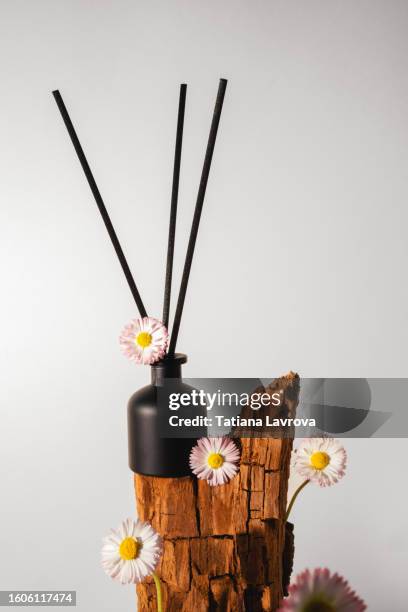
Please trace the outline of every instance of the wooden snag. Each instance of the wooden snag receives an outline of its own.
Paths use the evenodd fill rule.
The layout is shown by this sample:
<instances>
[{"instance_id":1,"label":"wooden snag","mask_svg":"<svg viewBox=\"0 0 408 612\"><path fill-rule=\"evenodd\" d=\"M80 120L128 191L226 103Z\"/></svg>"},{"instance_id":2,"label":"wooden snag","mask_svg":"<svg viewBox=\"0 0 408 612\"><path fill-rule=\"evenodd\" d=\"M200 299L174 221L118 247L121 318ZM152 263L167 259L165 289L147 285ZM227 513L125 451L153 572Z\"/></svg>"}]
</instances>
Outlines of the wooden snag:
<instances>
[{"instance_id":1,"label":"wooden snag","mask_svg":"<svg viewBox=\"0 0 408 612\"><path fill-rule=\"evenodd\" d=\"M164 539L164 552L157 572L163 584L164 609L169 612L269 612L277 609L282 598L282 558L285 534L284 523L292 442L291 438L259 438L241 437L239 441L241 448L241 463L238 475L227 485L211 488L206 482L190 477L174 479L134 475L138 516L141 520L150 522ZM299 376L291 373L274 381L266 390L271 393L281 389L283 398L278 415L295 415L299 391ZM139 612L155 611L156 595L153 582L149 580L137 586Z\"/></svg>"}]
</instances>

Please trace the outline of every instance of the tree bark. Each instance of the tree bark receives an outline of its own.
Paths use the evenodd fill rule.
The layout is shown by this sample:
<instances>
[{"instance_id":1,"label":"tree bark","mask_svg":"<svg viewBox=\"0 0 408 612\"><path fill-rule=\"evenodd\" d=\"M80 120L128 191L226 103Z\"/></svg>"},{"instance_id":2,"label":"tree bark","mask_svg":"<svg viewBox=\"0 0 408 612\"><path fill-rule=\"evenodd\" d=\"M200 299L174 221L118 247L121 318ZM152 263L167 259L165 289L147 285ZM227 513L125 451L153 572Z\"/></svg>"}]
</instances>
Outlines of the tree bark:
<instances>
[{"instance_id":1,"label":"tree bark","mask_svg":"<svg viewBox=\"0 0 408 612\"><path fill-rule=\"evenodd\" d=\"M141 520L150 522L164 539L164 552L157 572L163 584L164 608L167 612L263 612L276 610L282 597L282 558L285 531L284 527L292 438L257 438L242 437L237 440L241 446L241 460L239 474L226 485L211 488L207 482L190 477L175 479L134 475L138 515ZM282 389L282 401L278 415L294 415L298 399L299 377L291 373L279 379L266 389L269 394ZM153 581L147 581L137 586L139 612L156 611L156 595Z\"/></svg>"}]
</instances>

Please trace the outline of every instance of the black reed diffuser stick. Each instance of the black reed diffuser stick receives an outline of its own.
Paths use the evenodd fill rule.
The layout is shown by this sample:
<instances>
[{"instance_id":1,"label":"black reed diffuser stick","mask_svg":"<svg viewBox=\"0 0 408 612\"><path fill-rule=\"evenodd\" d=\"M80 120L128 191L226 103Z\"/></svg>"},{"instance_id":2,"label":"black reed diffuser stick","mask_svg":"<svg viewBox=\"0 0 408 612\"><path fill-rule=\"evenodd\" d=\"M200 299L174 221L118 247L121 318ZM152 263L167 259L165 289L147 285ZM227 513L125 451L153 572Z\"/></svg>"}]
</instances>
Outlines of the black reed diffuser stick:
<instances>
[{"instance_id":1,"label":"black reed diffuser stick","mask_svg":"<svg viewBox=\"0 0 408 612\"><path fill-rule=\"evenodd\" d=\"M176 137L173 176L170 215L168 240L167 259L162 320L163 324L168 328L170 306L173 266L176 225L178 198L181 157L186 96L187 84L180 84L178 115Z\"/></svg>"},{"instance_id":2,"label":"black reed diffuser stick","mask_svg":"<svg viewBox=\"0 0 408 612\"><path fill-rule=\"evenodd\" d=\"M175 351L185 299L195 246L206 189L210 170L213 153L226 89L227 83L227 79L221 79L219 85L209 137L201 177L189 240L183 272L173 326L169 349L169 355L173 355Z\"/></svg>"},{"instance_id":3,"label":"black reed diffuser stick","mask_svg":"<svg viewBox=\"0 0 408 612\"><path fill-rule=\"evenodd\" d=\"M121 265L141 317L148 316L136 285L124 254L106 208L78 138L59 90L56 90L52 92L61 114L86 177L103 220L115 250Z\"/></svg>"}]
</instances>

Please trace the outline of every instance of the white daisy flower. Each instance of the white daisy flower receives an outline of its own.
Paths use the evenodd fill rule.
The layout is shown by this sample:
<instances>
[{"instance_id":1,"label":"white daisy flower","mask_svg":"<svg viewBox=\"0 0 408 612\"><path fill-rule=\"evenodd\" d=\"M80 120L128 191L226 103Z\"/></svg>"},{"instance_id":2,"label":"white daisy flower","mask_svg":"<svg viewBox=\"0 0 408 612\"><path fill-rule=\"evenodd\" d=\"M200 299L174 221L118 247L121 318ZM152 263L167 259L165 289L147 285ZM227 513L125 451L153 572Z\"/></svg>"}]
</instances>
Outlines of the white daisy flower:
<instances>
[{"instance_id":1,"label":"white daisy flower","mask_svg":"<svg viewBox=\"0 0 408 612\"><path fill-rule=\"evenodd\" d=\"M164 357L166 353L168 342L168 332L165 326L159 320L149 317L142 317L144 318L132 320L123 330L119 339L122 351L126 357L139 364L151 365Z\"/></svg>"},{"instance_id":2,"label":"white daisy flower","mask_svg":"<svg viewBox=\"0 0 408 612\"><path fill-rule=\"evenodd\" d=\"M198 478L207 480L210 486L215 486L225 484L237 474L239 466L240 453L235 443L229 437L220 437L216 438L201 438L192 450L190 454L190 466L193 472Z\"/></svg>"},{"instance_id":3,"label":"white daisy flower","mask_svg":"<svg viewBox=\"0 0 408 612\"><path fill-rule=\"evenodd\" d=\"M111 529L110 534L104 538L102 550L102 567L110 577L124 584L141 582L144 578L153 574L159 561L162 551L162 542L161 538L150 525L139 520L128 519L122 522L118 530Z\"/></svg>"},{"instance_id":4,"label":"white daisy flower","mask_svg":"<svg viewBox=\"0 0 408 612\"><path fill-rule=\"evenodd\" d=\"M332 485L338 482L345 474L346 462L347 457L345 449L338 441L333 438L312 438L302 440L294 456L293 464L296 471L305 478L323 487Z\"/></svg>"}]
</instances>

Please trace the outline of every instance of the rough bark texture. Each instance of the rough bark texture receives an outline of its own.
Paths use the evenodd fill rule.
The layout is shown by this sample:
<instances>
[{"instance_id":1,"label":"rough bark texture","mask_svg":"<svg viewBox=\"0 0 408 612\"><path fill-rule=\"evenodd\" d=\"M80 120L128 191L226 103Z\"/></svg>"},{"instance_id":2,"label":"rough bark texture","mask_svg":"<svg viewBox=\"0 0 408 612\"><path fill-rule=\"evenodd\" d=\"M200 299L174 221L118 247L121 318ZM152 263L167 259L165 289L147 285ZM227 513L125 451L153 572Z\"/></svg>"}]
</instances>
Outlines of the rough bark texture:
<instances>
[{"instance_id":1,"label":"rough bark texture","mask_svg":"<svg viewBox=\"0 0 408 612\"><path fill-rule=\"evenodd\" d=\"M157 572L162 580L164 596L164 609L168 612L263 612L276 610L282 597L282 554L284 546L284 516L286 507L290 457L292 439L256 438L241 437L239 441L241 445L241 461L239 474L227 485L212 488L204 481L199 481L194 478L167 479L134 475L138 514L141 519L149 522L164 537L164 553ZM297 375L290 373L266 389L270 393L282 389L283 399L278 415L294 415L298 399L299 381ZM156 596L154 584L148 581L137 587L139 611L143 612L156 610ZM276 417L276 410L270 407L266 411Z\"/></svg>"}]
</instances>

